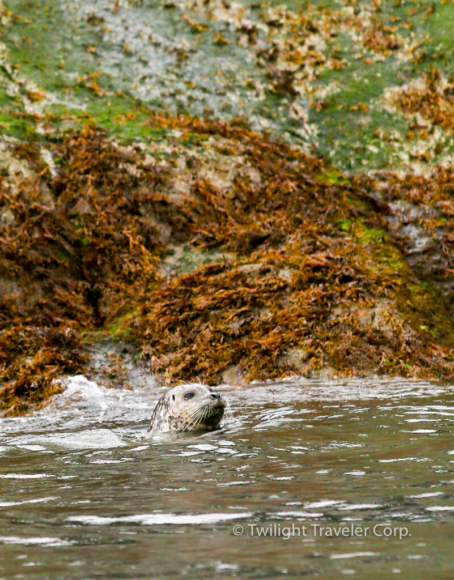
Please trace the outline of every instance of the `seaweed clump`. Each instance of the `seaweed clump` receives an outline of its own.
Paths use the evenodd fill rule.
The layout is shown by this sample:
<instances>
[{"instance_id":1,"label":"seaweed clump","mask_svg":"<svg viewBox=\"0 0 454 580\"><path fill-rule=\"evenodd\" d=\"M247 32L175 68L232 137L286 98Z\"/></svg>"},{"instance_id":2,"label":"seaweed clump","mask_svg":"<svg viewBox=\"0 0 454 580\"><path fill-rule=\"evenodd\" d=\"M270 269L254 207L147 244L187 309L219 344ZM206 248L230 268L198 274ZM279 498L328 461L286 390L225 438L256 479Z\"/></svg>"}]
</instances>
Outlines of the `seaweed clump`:
<instances>
[{"instance_id":1,"label":"seaweed clump","mask_svg":"<svg viewBox=\"0 0 454 580\"><path fill-rule=\"evenodd\" d=\"M394 94L393 101L404 113L413 115L418 114L424 119L428 121L435 126L439 126L448 131L452 132L454 129L454 83L452 78L450 82L444 80L439 70L432 67L428 73L424 75L421 84L402 89Z\"/></svg>"},{"instance_id":2,"label":"seaweed clump","mask_svg":"<svg viewBox=\"0 0 454 580\"><path fill-rule=\"evenodd\" d=\"M60 388L54 380L62 375L82 371L88 359L81 342L82 333L101 327L127 308L136 288L149 282L155 275L155 266L163 246L160 236L143 207L150 200L160 203L160 196L154 193L162 177L157 170L141 165L139 154L122 150L110 141L101 130L88 127L81 131L69 134L53 147L57 171L52 175L50 168L42 159L38 148L32 144L20 145L15 154L35 170L34 177L8 180L4 177L0 184L0 289L0 396L4 412L18 415L33 406L38 406Z\"/></svg>"},{"instance_id":3,"label":"seaweed clump","mask_svg":"<svg viewBox=\"0 0 454 580\"><path fill-rule=\"evenodd\" d=\"M437 298L424 295L418 303L411 303L407 286L419 282L407 264L405 254L391 240L386 215L390 207L369 196L375 184L366 177L347 180L319 160L239 126L233 128L223 124L174 118L173 125L185 131L229 137L232 149L242 160L242 166L233 177L228 187L217 187L207 178L194 178L190 194L178 210L180 228L186 232L188 243L205 251L219 248L229 257L222 262L203 266L146 292L134 325L134 334L154 372L161 373L170 381L199 378L212 383L220 382L231 370L248 381L284 377L297 372L307 375L322 368L341 373L384 372L414 376L446 375L452 373L452 352L447 346L452 335L451 325L443 320L446 311Z\"/></svg>"},{"instance_id":4,"label":"seaweed clump","mask_svg":"<svg viewBox=\"0 0 454 580\"><path fill-rule=\"evenodd\" d=\"M365 33L363 39L363 45L370 50L381 53L387 54L391 51L397 50L402 45L396 35L396 26L395 28L385 25L376 19L374 19L371 27Z\"/></svg>"}]
</instances>

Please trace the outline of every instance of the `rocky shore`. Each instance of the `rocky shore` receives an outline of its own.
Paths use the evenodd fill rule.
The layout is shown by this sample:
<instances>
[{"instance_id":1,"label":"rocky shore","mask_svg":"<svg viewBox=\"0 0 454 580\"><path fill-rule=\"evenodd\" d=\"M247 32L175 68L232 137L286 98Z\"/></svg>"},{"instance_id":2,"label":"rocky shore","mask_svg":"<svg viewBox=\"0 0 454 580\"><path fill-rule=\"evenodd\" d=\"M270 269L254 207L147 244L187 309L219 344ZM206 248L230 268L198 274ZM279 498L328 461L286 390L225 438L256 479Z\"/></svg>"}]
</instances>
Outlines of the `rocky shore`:
<instances>
[{"instance_id":1,"label":"rocky shore","mask_svg":"<svg viewBox=\"0 0 454 580\"><path fill-rule=\"evenodd\" d=\"M308 7L306 16L278 6L249 22L245 15L258 9L244 5L242 14L232 17L234 7L212 5L212 19L195 3L159 7L164 15L171 11L173 25L182 27L181 37L209 34L217 51L229 43L254 54L255 94L235 111L220 106L201 113L162 93L170 81L159 84L152 57L147 78L135 80L112 72L114 54L123 68L125 59L138 66L142 48L121 35L122 54L111 38L116 29L129 30L121 14L146 18L148 7L125 2L88 4L30 1L20 11L14 0L1 7L0 97L2 101L0 149L0 399L3 414L19 415L42 405L61 388L58 379L72 373L91 373L111 385L126 384L133 363L170 385L199 379L209 384L241 384L296 375L353 376L386 374L449 380L454 375L454 322L452 300L454 281L454 173L451 156L454 109L453 84L448 65L421 52L417 25L429 27L435 17L424 3L418 3L421 12L394 14L395 29L385 28L391 14L374 2L367 9L354 2ZM389 78L379 98L344 105L323 95L323 74L350 75L354 66L387 68L386 60L400 63L410 82L395 87ZM352 143L350 164L346 162L346 136L331 139L325 124L343 111L347 129L362 116L363 143L359 149ZM73 32L56 52L50 51L51 39L60 38L59 22ZM365 137L379 140L380 156L361 155L361 147L369 147ZM346 44L348 35L361 34L362 58ZM188 97L201 88L187 77L188 69L171 86L186 82ZM170 54L177 72L186 62L181 50ZM259 105L277 113L272 123L266 125ZM376 114L395 117L376 128ZM149 99L150 78L161 88ZM442 3L442 9L454 14L452 3ZM107 364L94 364L100 351ZM263 100L256 91L261 77ZM153 51L163 48L154 37Z\"/></svg>"}]
</instances>

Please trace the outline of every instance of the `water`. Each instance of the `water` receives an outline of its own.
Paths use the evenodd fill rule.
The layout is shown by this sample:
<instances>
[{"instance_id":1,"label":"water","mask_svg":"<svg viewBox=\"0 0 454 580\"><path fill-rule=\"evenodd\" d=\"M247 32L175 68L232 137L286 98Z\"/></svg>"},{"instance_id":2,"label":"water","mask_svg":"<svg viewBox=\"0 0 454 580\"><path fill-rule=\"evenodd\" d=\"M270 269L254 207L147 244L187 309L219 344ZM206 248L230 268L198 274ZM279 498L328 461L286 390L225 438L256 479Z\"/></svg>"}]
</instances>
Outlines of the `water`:
<instances>
[{"instance_id":1,"label":"water","mask_svg":"<svg viewBox=\"0 0 454 580\"><path fill-rule=\"evenodd\" d=\"M184 435L169 441L146 440L145 433L152 408L162 391L152 384L137 390L105 389L78 376L70 379L68 390L49 407L31 417L1 420L0 454L0 578L66 579L109 578L320 578L450 578L454 524L454 445L453 438L454 388L404 380L294 381L238 388L220 387L231 407L221 430L201 436Z\"/></svg>"}]
</instances>

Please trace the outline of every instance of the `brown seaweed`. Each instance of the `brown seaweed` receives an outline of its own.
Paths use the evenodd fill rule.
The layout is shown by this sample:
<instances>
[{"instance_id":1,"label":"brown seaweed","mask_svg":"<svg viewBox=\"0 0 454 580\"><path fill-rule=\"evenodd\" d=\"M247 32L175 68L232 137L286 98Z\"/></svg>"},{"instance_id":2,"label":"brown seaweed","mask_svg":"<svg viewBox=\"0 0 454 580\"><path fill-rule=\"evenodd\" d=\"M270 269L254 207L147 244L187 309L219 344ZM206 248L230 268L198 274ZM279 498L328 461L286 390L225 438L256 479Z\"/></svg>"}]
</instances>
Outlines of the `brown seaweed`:
<instances>
[{"instance_id":1,"label":"brown seaweed","mask_svg":"<svg viewBox=\"0 0 454 580\"><path fill-rule=\"evenodd\" d=\"M40 405L61 387L57 379L67 374L87 370L87 344L98 336L109 336L118 323L151 371L169 381L201 379L216 384L233 372L239 381L261 380L322 371L347 375L376 372L425 377L452 377L452 325L447 304L437 290L426 288L423 275L408 262L404 241L389 218L391 210L386 201L370 194L380 185L366 175L348 179L319 158L308 156L295 148L250 130L242 119L229 123L180 115L174 116L144 109L152 127L178 130L181 144L190 142L223 160L242 159L228 185L216 185L205 172L203 152L195 156L180 146L169 159L150 163L142 149L116 145L104 131L91 126L68 133L51 145L56 168L52 172L33 143L21 145L16 154L25 157L35 176L14 181L4 176L0 190L0 212L3 225L0 236L0 375L3 412L17 415ZM383 177L383 197L433 201L437 185L443 180L446 195L439 199L444 218L452 221L449 176L440 171L431 181L416 178L404 182L393 176ZM182 245L209 261L188 272L165 277L160 268L173 247ZM186 195L172 191L174 177L183 178L187 180ZM105 370L106 376L122 374L116 361ZM454 265L447 259L442 276L451 276ZM178 158L183 158L185 171L178 177ZM446 227L445 248L451 243L451 229Z\"/></svg>"}]
</instances>

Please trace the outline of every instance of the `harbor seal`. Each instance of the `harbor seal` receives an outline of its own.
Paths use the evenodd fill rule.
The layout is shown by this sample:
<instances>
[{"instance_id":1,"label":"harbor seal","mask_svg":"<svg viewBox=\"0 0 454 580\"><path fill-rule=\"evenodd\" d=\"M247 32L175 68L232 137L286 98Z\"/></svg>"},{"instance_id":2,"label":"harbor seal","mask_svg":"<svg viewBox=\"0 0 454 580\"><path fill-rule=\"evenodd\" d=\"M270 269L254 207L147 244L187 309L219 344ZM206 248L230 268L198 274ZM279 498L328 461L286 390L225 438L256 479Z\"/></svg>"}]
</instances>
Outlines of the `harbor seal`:
<instances>
[{"instance_id":1,"label":"harbor seal","mask_svg":"<svg viewBox=\"0 0 454 580\"><path fill-rule=\"evenodd\" d=\"M149 437L168 432L209 431L217 428L224 414L225 403L220 394L212 392L210 388L201 384L184 384L173 388L160 398L153 412L147 434Z\"/></svg>"}]
</instances>

